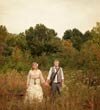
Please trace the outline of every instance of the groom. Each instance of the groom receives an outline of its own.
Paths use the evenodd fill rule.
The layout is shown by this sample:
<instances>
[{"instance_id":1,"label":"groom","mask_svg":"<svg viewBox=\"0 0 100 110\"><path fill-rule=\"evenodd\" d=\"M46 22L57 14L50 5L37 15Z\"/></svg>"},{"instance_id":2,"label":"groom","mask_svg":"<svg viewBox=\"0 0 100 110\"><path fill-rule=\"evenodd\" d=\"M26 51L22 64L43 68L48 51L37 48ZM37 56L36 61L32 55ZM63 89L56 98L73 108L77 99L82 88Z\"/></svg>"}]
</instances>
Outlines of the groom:
<instances>
[{"instance_id":1,"label":"groom","mask_svg":"<svg viewBox=\"0 0 100 110\"><path fill-rule=\"evenodd\" d=\"M64 82L64 77L62 68L60 67L60 63L57 59L56 61L55 59L53 67L50 68L49 73L47 78L47 82L50 84L51 88L52 97L53 95L54 97L57 92L60 96L61 93L60 90L62 86L62 85Z\"/></svg>"}]
</instances>

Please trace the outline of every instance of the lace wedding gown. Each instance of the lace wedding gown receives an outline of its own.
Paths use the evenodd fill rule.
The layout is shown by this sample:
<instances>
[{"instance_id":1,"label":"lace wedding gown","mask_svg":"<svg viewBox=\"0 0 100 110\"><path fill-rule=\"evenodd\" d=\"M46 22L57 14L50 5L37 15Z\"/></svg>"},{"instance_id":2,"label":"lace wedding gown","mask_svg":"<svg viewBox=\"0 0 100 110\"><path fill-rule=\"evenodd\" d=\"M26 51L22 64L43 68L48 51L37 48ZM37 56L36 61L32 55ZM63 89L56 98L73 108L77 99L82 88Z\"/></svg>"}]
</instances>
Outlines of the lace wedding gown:
<instances>
[{"instance_id":1,"label":"lace wedding gown","mask_svg":"<svg viewBox=\"0 0 100 110\"><path fill-rule=\"evenodd\" d=\"M25 101L25 102L28 101L31 103L35 100L39 100L37 101L41 102L43 98L43 93L41 85L41 83L44 83L45 81L40 70L39 69L37 70L30 70L28 75L27 78L27 83L28 87L26 92Z\"/></svg>"}]
</instances>

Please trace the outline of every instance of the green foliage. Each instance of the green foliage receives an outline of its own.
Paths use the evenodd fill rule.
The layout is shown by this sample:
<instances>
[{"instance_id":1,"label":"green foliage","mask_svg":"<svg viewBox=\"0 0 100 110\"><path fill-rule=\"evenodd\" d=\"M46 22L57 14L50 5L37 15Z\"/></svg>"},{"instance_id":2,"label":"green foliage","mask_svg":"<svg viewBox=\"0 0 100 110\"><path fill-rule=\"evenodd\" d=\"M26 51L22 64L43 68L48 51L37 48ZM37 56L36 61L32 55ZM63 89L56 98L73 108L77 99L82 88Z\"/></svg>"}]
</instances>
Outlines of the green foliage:
<instances>
[{"instance_id":1,"label":"green foliage","mask_svg":"<svg viewBox=\"0 0 100 110\"><path fill-rule=\"evenodd\" d=\"M78 29L75 28L71 30L66 30L63 36L63 39L58 38L56 33L55 30L47 28L46 26L42 24L38 24L34 27L31 27L24 32L19 34L14 34L8 33L6 27L4 26L0 26L0 51L0 65L1 71L6 71L9 69L15 69L18 71L27 71L31 68L31 64L33 61L37 61L39 63L40 67L40 68L45 70L49 69L55 59L56 59L60 60L62 68L63 67L65 68L63 69L70 68L75 68L79 69L92 70L95 74L99 74L100 68L99 70L100 64L100 23L97 23L95 27L90 31L86 31L83 35Z\"/></svg>"},{"instance_id":2,"label":"green foliage","mask_svg":"<svg viewBox=\"0 0 100 110\"><path fill-rule=\"evenodd\" d=\"M72 30L66 30L64 33L63 39L68 40L66 39L71 39L71 38L73 35Z\"/></svg>"},{"instance_id":3,"label":"green foliage","mask_svg":"<svg viewBox=\"0 0 100 110\"><path fill-rule=\"evenodd\" d=\"M96 26L94 27L93 28L91 32L93 37L92 39L93 43L96 43L100 48L100 22L97 22Z\"/></svg>"},{"instance_id":4,"label":"green foliage","mask_svg":"<svg viewBox=\"0 0 100 110\"><path fill-rule=\"evenodd\" d=\"M91 37L93 37L91 32L90 31L86 31L84 34L83 38L83 42L85 42L91 39L93 38Z\"/></svg>"},{"instance_id":5,"label":"green foliage","mask_svg":"<svg viewBox=\"0 0 100 110\"><path fill-rule=\"evenodd\" d=\"M46 27L42 24L38 24L34 27L36 28L30 27L29 29L25 31L26 39L28 46L28 47L30 50L32 54L32 56L41 56L43 54L54 53L58 51L59 51L58 46L58 38L56 38L57 33L52 29L50 29ZM54 43L53 41L54 39ZM57 44L56 42L57 40Z\"/></svg>"},{"instance_id":6,"label":"green foliage","mask_svg":"<svg viewBox=\"0 0 100 110\"><path fill-rule=\"evenodd\" d=\"M8 32L7 31L6 27L2 25L0 25L0 55L3 53L5 45L5 41L7 37Z\"/></svg>"},{"instance_id":7,"label":"green foliage","mask_svg":"<svg viewBox=\"0 0 100 110\"><path fill-rule=\"evenodd\" d=\"M74 28L73 30L66 30L64 34L63 39L67 40L70 39L72 41L73 47L79 50L81 49L82 41L83 41L82 38L83 40L83 35L78 29Z\"/></svg>"},{"instance_id":8,"label":"green foliage","mask_svg":"<svg viewBox=\"0 0 100 110\"><path fill-rule=\"evenodd\" d=\"M0 43L5 41L5 40L7 36L7 32L8 34L6 27L2 25L0 25Z\"/></svg>"}]
</instances>

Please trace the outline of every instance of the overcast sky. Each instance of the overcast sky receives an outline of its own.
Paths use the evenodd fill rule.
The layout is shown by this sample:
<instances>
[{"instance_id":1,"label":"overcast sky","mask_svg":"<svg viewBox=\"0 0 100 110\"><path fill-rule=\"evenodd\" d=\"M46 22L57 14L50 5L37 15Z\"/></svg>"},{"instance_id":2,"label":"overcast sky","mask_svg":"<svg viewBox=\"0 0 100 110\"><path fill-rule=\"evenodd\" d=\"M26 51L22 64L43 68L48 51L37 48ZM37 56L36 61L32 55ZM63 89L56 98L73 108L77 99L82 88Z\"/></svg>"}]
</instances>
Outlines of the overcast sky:
<instances>
[{"instance_id":1,"label":"overcast sky","mask_svg":"<svg viewBox=\"0 0 100 110\"><path fill-rule=\"evenodd\" d=\"M6 25L7 28L9 32L16 33L23 32L31 26L35 26L36 24L41 23L47 26L47 27L55 29L55 30L58 34L58 36L62 36L64 31L67 29L77 28L81 31L84 32L89 29L90 29L94 26L97 21L100 21L100 0L0 0L0 24L5 25Z\"/></svg>"}]
</instances>

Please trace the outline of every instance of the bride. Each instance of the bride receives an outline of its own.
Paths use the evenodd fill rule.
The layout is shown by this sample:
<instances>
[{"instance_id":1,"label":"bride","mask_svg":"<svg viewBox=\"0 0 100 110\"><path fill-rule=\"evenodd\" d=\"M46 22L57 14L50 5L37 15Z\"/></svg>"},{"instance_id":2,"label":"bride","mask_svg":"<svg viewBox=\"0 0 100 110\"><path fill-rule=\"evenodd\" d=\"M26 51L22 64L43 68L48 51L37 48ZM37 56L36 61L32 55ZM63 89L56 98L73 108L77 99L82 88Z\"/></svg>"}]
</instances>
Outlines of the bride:
<instances>
[{"instance_id":1,"label":"bride","mask_svg":"<svg viewBox=\"0 0 100 110\"><path fill-rule=\"evenodd\" d=\"M34 62L32 64L32 68L29 72L27 78L27 89L25 98L25 102L29 101L27 102L31 103L35 100L39 100L37 101L41 102L43 98L43 93L42 89L41 84L45 84L45 81L43 77L42 73L38 68L38 63Z\"/></svg>"}]
</instances>

